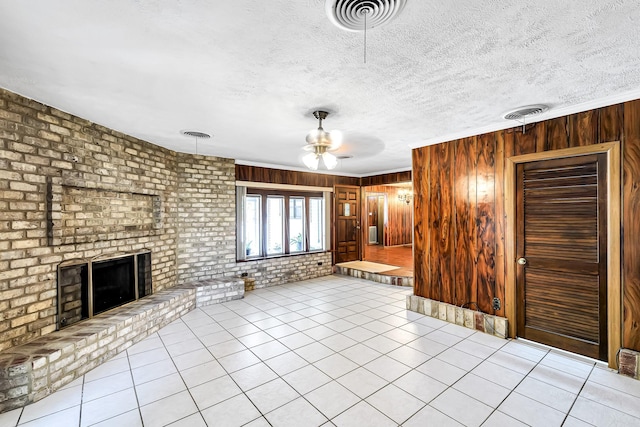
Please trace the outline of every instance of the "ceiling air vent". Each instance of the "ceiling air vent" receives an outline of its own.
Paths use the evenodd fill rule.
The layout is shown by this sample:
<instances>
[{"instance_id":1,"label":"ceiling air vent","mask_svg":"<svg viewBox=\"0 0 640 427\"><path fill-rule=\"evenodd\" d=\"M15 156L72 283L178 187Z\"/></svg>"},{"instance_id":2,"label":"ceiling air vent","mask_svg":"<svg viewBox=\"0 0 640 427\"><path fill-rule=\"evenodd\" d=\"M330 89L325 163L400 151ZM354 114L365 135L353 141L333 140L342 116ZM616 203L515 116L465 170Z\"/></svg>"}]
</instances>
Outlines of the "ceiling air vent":
<instances>
[{"instance_id":1,"label":"ceiling air vent","mask_svg":"<svg viewBox=\"0 0 640 427\"><path fill-rule=\"evenodd\" d=\"M533 116L541 114L547 111L550 108L546 105L538 104L518 108L503 115L503 118L509 120L523 121Z\"/></svg>"},{"instance_id":2,"label":"ceiling air vent","mask_svg":"<svg viewBox=\"0 0 640 427\"><path fill-rule=\"evenodd\" d=\"M343 30L352 31L363 31L365 28L365 16L367 29L371 29L384 24L392 20L396 15L400 13L406 4L406 0L327 0L325 4L327 14L332 23Z\"/></svg>"}]
</instances>

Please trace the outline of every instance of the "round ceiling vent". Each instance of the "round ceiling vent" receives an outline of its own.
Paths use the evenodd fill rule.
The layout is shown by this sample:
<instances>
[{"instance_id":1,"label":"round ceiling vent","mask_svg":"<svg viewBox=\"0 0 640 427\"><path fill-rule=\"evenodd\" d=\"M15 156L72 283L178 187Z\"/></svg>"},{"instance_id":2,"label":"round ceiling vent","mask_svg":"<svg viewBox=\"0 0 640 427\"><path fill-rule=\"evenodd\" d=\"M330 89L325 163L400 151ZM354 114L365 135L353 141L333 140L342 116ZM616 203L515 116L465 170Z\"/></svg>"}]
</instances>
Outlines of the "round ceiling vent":
<instances>
[{"instance_id":1,"label":"round ceiling vent","mask_svg":"<svg viewBox=\"0 0 640 427\"><path fill-rule=\"evenodd\" d=\"M326 0L325 6L327 15L333 24L342 29L349 31L363 31L365 28L365 18L366 20L366 28L371 29L391 21L405 6L407 0Z\"/></svg>"},{"instance_id":2,"label":"round ceiling vent","mask_svg":"<svg viewBox=\"0 0 640 427\"><path fill-rule=\"evenodd\" d=\"M538 115L548 111L549 107L547 105L539 104L535 104L537 105L532 105L521 107L515 110L508 112L503 115L503 118L509 120L517 120L521 121L532 116Z\"/></svg>"},{"instance_id":3,"label":"round ceiling vent","mask_svg":"<svg viewBox=\"0 0 640 427\"><path fill-rule=\"evenodd\" d=\"M206 133L197 131L189 130L183 130L182 129L181 134L188 136L197 138L206 139L211 138L211 135Z\"/></svg>"}]
</instances>

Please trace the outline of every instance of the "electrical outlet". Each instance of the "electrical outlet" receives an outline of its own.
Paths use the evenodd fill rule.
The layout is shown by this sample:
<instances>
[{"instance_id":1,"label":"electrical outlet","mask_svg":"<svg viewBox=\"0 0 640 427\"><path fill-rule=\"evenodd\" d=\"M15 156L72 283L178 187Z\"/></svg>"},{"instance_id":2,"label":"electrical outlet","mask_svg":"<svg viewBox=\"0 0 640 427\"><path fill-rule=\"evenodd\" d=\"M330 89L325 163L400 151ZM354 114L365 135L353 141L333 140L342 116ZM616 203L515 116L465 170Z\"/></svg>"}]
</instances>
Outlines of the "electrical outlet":
<instances>
[{"instance_id":1,"label":"electrical outlet","mask_svg":"<svg viewBox=\"0 0 640 427\"><path fill-rule=\"evenodd\" d=\"M248 273L247 272L243 272L242 274L241 272L241 277L248 277Z\"/></svg>"},{"instance_id":2,"label":"electrical outlet","mask_svg":"<svg viewBox=\"0 0 640 427\"><path fill-rule=\"evenodd\" d=\"M501 306L501 302L499 298L493 298L492 303L492 308L495 310L500 310Z\"/></svg>"},{"instance_id":3,"label":"electrical outlet","mask_svg":"<svg viewBox=\"0 0 640 427\"><path fill-rule=\"evenodd\" d=\"M317 264L318 266L322 266L323 264L323 262L318 262Z\"/></svg>"}]
</instances>

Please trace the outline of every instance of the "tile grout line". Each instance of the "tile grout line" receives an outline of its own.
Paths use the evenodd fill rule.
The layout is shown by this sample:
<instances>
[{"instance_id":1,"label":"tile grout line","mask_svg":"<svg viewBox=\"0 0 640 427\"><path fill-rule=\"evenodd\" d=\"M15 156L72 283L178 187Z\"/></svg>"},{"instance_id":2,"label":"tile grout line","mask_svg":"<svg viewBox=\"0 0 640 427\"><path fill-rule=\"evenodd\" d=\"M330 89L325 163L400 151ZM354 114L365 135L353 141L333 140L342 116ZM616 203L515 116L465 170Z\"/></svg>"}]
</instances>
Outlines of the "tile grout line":
<instances>
[{"instance_id":1,"label":"tile grout line","mask_svg":"<svg viewBox=\"0 0 640 427\"><path fill-rule=\"evenodd\" d=\"M532 398L521 394L516 391L517 387L526 379L529 378L529 374L538 366L539 366L544 358L551 353L551 349L547 349L543 357L538 361L510 391L507 395L494 410L491 415L498 410L499 407L514 393L518 394L537 402L547 407L555 410L561 412L545 403ZM548 385L558 388L552 384L546 383L548 382L540 381ZM526 424L526 422L516 418L512 417L513 418L518 420L518 421ZM541 348L537 350L543 351ZM511 417L509 414L504 414L506 415Z\"/></svg>"},{"instance_id":2,"label":"tile grout line","mask_svg":"<svg viewBox=\"0 0 640 427\"><path fill-rule=\"evenodd\" d=\"M480 365L481 361L479 364L475 366L470 370L468 371L461 377L453 383L451 385L447 385L447 386L443 391L439 393L429 402L427 402L425 406L430 406L430 402L432 402L447 391L447 390L452 389L455 384L459 382L463 378L472 373L471 371L476 367ZM456 389L453 389L475 400L484 405L488 406L490 406L485 403L478 400L474 397L467 394ZM435 355L430 359L428 360L436 359L438 355L439 355L452 348L459 343L457 343L453 346L451 346ZM494 350L489 356L485 357L482 361L488 361L489 357L498 352L503 346L499 348ZM497 409L497 406L496 408L492 408L492 410L490 414L483 420L483 424ZM458 422L458 420L456 420L448 415L440 411L436 408L431 406L432 408L441 413L449 418L453 419L454 421ZM444 360L438 359L439 360L452 366L457 367L456 365L450 364ZM473 335L475 334L476 333L472 334L460 341L461 342L467 339ZM439 381L438 380L432 377L427 374L423 374L431 378L432 378L436 381ZM435 329L438 330L448 325L444 325L441 328ZM423 363L427 363L429 361L427 361Z\"/></svg>"},{"instance_id":3,"label":"tile grout line","mask_svg":"<svg viewBox=\"0 0 640 427\"><path fill-rule=\"evenodd\" d=\"M212 354L210 349L205 345L206 350L214 359L220 366L226 374L234 383L245 397L254 407L260 415L260 416L266 420L265 415L261 411L249 397L246 393L246 391L242 389L235 379L232 377L230 372L221 364L216 356ZM197 404L190 391L186 383L185 382L185 386L195 404L198 409L198 411L206 424L208 425L205 418L202 415L202 410L215 406L219 404L227 401L239 395L235 395L221 401L209 407L201 409ZM228 332L226 328L218 323L215 319L203 310L199 309L202 312L209 317L213 321L217 324L223 327ZM194 333L192 328L185 322L186 327L197 337L200 342L204 345L198 336L198 335ZM261 417L258 417L244 424L247 424L254 421ZM176 366L177 370L184 382L184 380L180 371ZM272 369L268 365L267 368ZM238 338L234 336L235 340ZM249 351L251 349L247 348ZM259 359L259 357L254 354ZM242 368L241 370L246 368ZM274 374L278 374L274 372ZM249 365L254 366L255 365Z\"/></svg>"},{"instance_id":4,"label":"tile grout line","mask_svg":"<svg viewBox=\"0 0 640 427\"><path fill-rule=\"evenodd\" d=\"M369 403L365 402L365 398L360 398L358 395L359 401L355 403L347 408L346 408L338 414L331 418L327 417L324 413L305 397L307 395L329 383L334 382L336 382L342 386L337 380L337 378L334 378L328 375L316 366L315 367L315 363L320 362L318 361L324 360L336 354L340 355L340 352L336 351L329 347L326 347L332 350L332 354L320 359L315 361L316 362L310 362L307 360L303 358L307 363L305 367L308 366L312 366L315 368L321 370L319 371L324 373L323 374L328 376L331 380L327 383L321 385L311 390L304 394L300 394L298 391L299 396L303 399L308 403L328 420L330 421L351 408L361 402ZM342 332L346 332L347 330L346 330L341 332L334 330L332 331L336 332L328 337L324 338L325 339L338 335L340 335L344 336ZM351 372L359 368L367 369L361 365L356 363L357 368L347 372L340 376L341 377L346 375ZM280 379L283 381L295 390L296 389L281 376L279 374L275 373L278 377ZM273 337L276 342L278 342L286 347L291 351L295 353L295 350L291 349L284 344L280 342L280 339L278 338ZM296 398L291 401L286 403L282 405L277 408L271 409L273 410L269 412L272 412L290 403L299 398ZM252 351L253 354L261 360L261 362L266 364L266 360L270 360L268 359L264 360L257 355ZM309 336L304 333L304 330L298 330L296 333L302 333L303 335L307 336ZM354 324L354 327L349 329L348 330L351 330L361 326L362 325L358 325ZM303 367L302 367L287 373L287 375L290 373L305 368ZM384 416L389 419L387 415L374 408ZM312 339L316 342L322 344L319 340L315 340L313 337L309 337ZM283 338L287 336L294 335L295 333L293 333L279 338ZM297 311L296 310L292 310L286 309L292 312L297 313ZM350 348L360 343L361 342L355 342L357 343L352 346L346 348ZM308 316L304 316L305 319L313 320L308 317ZM383 388L392 383L388 382ZM381 354L378 358L383 356L384 355L386 355L386 352L385 354ZM269 334L266 331L261 329L261 331L266 333ZM279 305L282 306L280 307L286 308L286 306ZM244 318L245 317L240 314L240 316ZM295 303L293 304L288 304L290 305L294 305ZM382 334L379 334L375 336L378 336ZM250 350L251 352L251 348L247 348ZM353 361L347 358L347 360ZM353 314L357 314L359 313L355 313ZM377 319L373 319L371 320L375 320ZM258 385L256 388L259 387ZM305 308L301 309L302 310ZM329 312L324 312L327 313ZM273 356L276 357L278 356ZM398 362L401 363L403 362ZM373 394L376 392L372 393Z\"/></svg>"},{"instance_id":5,"label":"tile grout line","mask_svg":"<svg viewBox=\"0 0 640 427\"><path fill-rule=\"evenodd\" d=\"M596 403L609 409L631 417L640 420L640 417L629 413L624 410L615 408L607 404L601 403L597 401L590 398L578 395L577 397L581 397L586 400ZM597 382L598 381L591 380L596 384L600 386L613 391L617 393L625 393L633 398L640 399L640 397L630 394L629 394L624 391L615 388L608 385ZM598 368L594 365L594 366L582 387L579 393L581 393L583 388L586 386L590 379L591 374Z\"/></svg>"},{"instance_id":6,"label":"tile grout line","mask_svg":"<svg viewBox=\"0 0 640 427\"><path fill-rule=\"evenodd\" d=\"M194 403L195 407L197 408L197 412L205 423L205 426L208 426L208 424L202 415L201 410L197 404L192 394L181 373L172 356L169 352L165 343L160 334L159 335L160 341L161 341L172 363L176 369L176 373L180 376L180 378L184 385L187 392ZM183 420L195 414L196 413L192 413L171 422L174 423L178 421ZM182 392L178 392L168 396L164 397L153 402L149 402L147 405L161 400L171 396L174 396ZM193 332L187 323L181 317L180 320L185 326L187 328L193 333ZM144 426L144 419L140 413L141 419ZM139 405L139 410L141 412L142 406ZM135 390L135 384L134 387ZM137 397L137 391L136 394Z\"/></svg>"},{"instance_id":7,"label":"tile grout line","mask_svg":"<svg viewBox=\"0 0 640 427\"><path fill-rule=\"evenodd\" d=\"M563 419L562 424L564 424L568 418L570 413L587 383L589 377L593 372L595 368L595 363L594 363L589 373L589 374L584 381L580 389L576 395L571 405L567 411L564 418Z\"/></svg>"},{"instance_id":8,"label":"tile grout line","mask_svg":"<svg viewBox=\"0 0 640 427\"><path fill-rule=\"evenodd\" d=\"M145 423L144 420L141 409L142 407L139 400L138 393L133 375L133 369L131 365L131 362L129 358L129 353L127 348L126 352L127 362L129 366L129 373L130 375L133 388L134 394L136 397L136 401L138 408L138 412L142 426L143 427ZM164 347L164 343L161 338L159 334L158 333L158 337L160 341L163 345Z\"/></svg>"},{"instance_id":9,"label":"tile grout line","mask_svg":"<svg viewBox=\"0 0 640 427\"><path fill-rule=\"evenodd\" d=\"M82 419L84 403L84 392L85 380L85 376L83 373L82 378L82 386L80 400L80 410L78 422L78 427L82 427Z\"/></svg>"}]
</instances>

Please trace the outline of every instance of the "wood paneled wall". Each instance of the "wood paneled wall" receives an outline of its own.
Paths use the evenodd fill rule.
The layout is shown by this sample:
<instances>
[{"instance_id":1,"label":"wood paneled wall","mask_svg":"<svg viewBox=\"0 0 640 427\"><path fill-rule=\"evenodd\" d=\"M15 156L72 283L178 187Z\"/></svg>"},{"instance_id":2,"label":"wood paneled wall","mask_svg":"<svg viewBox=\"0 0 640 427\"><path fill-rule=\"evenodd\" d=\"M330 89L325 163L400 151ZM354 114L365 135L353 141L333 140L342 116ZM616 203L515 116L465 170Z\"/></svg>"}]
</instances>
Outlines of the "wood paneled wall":
<instances>
[{"instance_id":1,"label":"wood paneled wall","mask_svg":"<svg viewBox=\"0 0 640 427\"><path fill-rule=\"evenodd\" d=\"M404 171L402 172L390 173L365 177L360 179L360 186L366 187L369 186L375 186L391 184L405 182L410 182L412 179L412 171Z\"/></svg>"},{"instance_id":2,"label":"wood paneled wall","mask_svg":"<svg viewBox=\"0 0 640 427\"><path fill-rule=\"evenodd\" d=\"M412 171L407 171L377 175L359 178L345 176L322 174L311 172L303 172L235 164L236 180L241 181L297 185L331 187L335 185L342 185L367 186L381 185L411 181L412 177Z\"/></svg>"},{"instance_id":3,"label":"wood paneled wall","mask_svg":"<svg viewBox=\"0 0 640 427\"><path fill-rule=\"evenodd\" d=\"M401 187L380 185L381 186L370 186L365 188L365 194L374 193L385 193L387 196L387 221L384 228L384 246L390 246L403 245L412 243L412 205L398 200L398 194Z\"/></svg>"},{"instance_id":4,"label":"wood paneled wall","mask_svg":"<svg viewBox=\"0 0 640 427\"><path fill-rule=\"evenodd\" d=\"M236 180L241 181L296 185L326 187L332 187L335 185L359 185L360 178L305 172L293 171L235 164Z\"/></svg>"},{"instance_id":5,"label":"wood paneled wall","mask_svg":"<svg viewBox=\"0 0 640 427\"><path fill-rule=\"evenodd\" d=\"M494 313L504 317L505 270L504 171L505 159L512 156L614 141L622 141L622 158L623 242L622 252L623 266L623 346L640 352L640 221L637 217L640 212L640 100L638 100L536 123L523 134L521 127L457 140L413 150L414 214L414 272L415 294L457 305L466 304L492 315L491 301L494 296L501 299L503 307Z\"/></svg>"}]
</instances>

